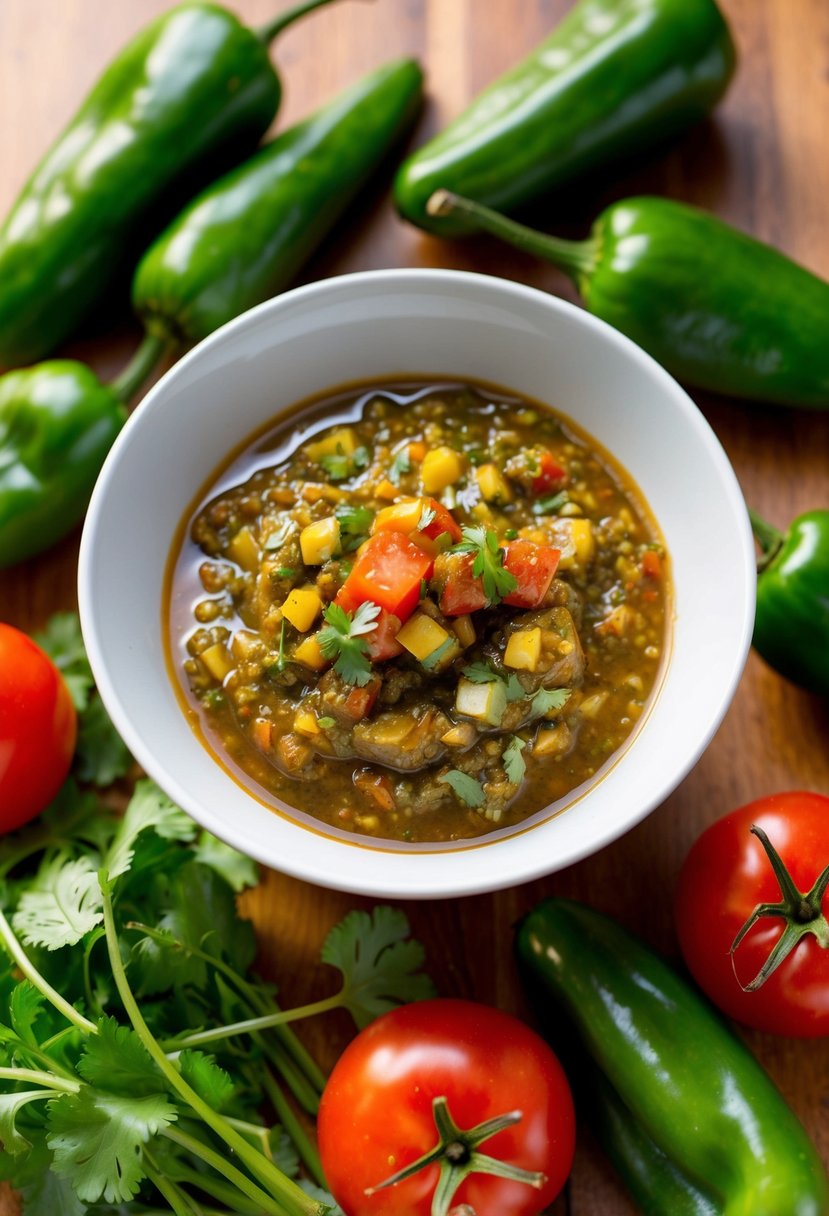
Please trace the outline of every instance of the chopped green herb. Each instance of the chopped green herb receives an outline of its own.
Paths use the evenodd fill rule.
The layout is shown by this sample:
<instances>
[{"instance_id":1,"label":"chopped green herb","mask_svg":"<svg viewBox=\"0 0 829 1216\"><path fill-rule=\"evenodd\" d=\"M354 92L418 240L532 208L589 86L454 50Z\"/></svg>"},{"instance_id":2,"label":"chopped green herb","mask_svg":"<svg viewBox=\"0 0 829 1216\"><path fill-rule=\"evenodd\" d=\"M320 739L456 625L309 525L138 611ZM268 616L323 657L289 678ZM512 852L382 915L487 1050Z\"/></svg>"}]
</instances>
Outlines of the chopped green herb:
<instances>
[{"instance_id":1,"label":"chopped green herb","mask_svg":"<svg viewBox=\"0 0 829 1216\"><path fill-rule=\"evenodd\" d=\"M518 785L523 781L526 770L526 765L522 753L527 743L517 736L513 736L503 752L502 758L507 777L512 784Z\"/></svg>"},{"instance_id":2,"label":"chopped green herb","mask_svg":"<svg viewBox=\"0 0 829 1216\"><path fill-rule=\"evenodd\" d=\"M467 805L474 808L478 808L484 804L485 800L484 792L480 782L460 770L453 769L437 779L439 782L449 785L460 799Z\"/></svg>"},{"instance_id":3,"label":"chopped green herb","mask_svg":"<svg viewBox=\"0 0 829 1216\"><path fill-rule=\"evenodd\" d=\"M293 532L297 529L297 525L295 521L291 519L287 519L275 530L269 534L262 544L262 548L267 552L271 552L280 548L285 544Z\"/></svg>"},{"instance_id":4,"label":"chopped green herb","mask_svg":"<svg viewBox=\"0 0 829 1216\"><path fill-rule=\"evenodd\" d=\"M351 457L353 466L355 470L363 470L369 466L371 459L371 454L366 446L360 445L354 452Z\"/></svg>"},{"instance_id":5,"label":"chopped green herb","mask_svg":"<svg viewBox=\"0 0 829 1216\"><path fill-rule=\"evenodd\" d=\"M317 719L319 726L324 729L330 729L336 725L335 719L329 716L324 716Z\"/></svg>"},{"instance_id":6,"label":"chopped green herb","mask_svg":"<svg viewBox=\"0 0 829 1216\"><path fill-rule=\"evenodd\" d=\"M561 709L571 695L571 690L566 688L551 689L549 690L542 688L533 696L531 704L531 718L542 717L551 711Z\"/></svg>"},{"instance_id":7,"label":"chopped green herb","mask_svg":"<svg viewBox=\"0 0 829 1216\"><path fill-rule=\"evenodd\" d=\"M502 680L503 677L487 662L477 661L462 668L463 675L473 683L488 683Z\"/></svg>"},{"instance_id":8,"label":"chopped green herb","mask_svg":"<svg viewBox=\"0 0 829 1216\"><path fill-rule=\"evenodd\" d=\"M411 460L407 443L396 455L393 460L388 473L389 478L395 485L399 485L401 476L411 471Z\"/></svg>"},{"instance_id":9,"label":"chopped green herb","mask_svg":"<svg viewBox=\"0 0 829 1216\"><path fill-rule=\"evenodd\" d=\"M381 610L377 604L367 601L360 605L353 615L332 602L325 610L324 617L326 624L318 633L318 641L324 658L335 659L334 669L346 683L364 687L371 679L371 664L368 657L368 647L362 636L376 629L376 620Z\"/></svg>"},{"instance_id":10,"label":"chopped green herb","mask_svg":"<svg viewBox=\"0 0 829 1216\"><path fill-rule=\"evenodd\" d=\"M449 637L430 654L421 660L421 666L427 670L433 670L445 655L457 647L457 640L453 637Z\"/></svg>"},{"instance_id":11,"label":"chopped green herb","mask_svg":"<svg viewBox=\"0 0 829 1216\"><path fill-rule=\"evenodd\" d=\"M464 526L462 530L463 540L453 547L453 552L474 554L473 575L482 579L484 594L490 606L494 605L517 588L517 579L503 565L504 551L500 548L495 531L481 526Z\"/></svg>"},{"instance_id":12,"label":"chopped green herb","mask_svg":"<svg viewBox=\"0 0 829 1216\"><path fill-rule=\"evenodd\" d=\"M481 449L472 448L467 450L466 455L471 465L477 466L489 460L489 453Z\"/></svg>"},{"instance_id":13,"label":"chopped green herb","mask_svg":"<svg viewBox=\"0 0 829 1216\"><path fill-rule=\"evenodd\" d=\"M353 471L351 458L341 450L336 453L321 456L318 462L328 476L330 480L335 482L347 479Z\"/></svg>"},{"instance_id":14,"label":"chopped green herb","mask_svg":"<svg viewBox=\"0 0 829 1216\"><path fill-rule=\"evenodd\" d=\"M533 504L532 510L535 515L550 515L555 514L559 511L561 507L569 501L569 496L567 491L562 490L556 494L540 499Z\"/></svg>"},{"instance_id":15,"label":"chopped green herb","mask_svg":"<svg viewBox=\"0 0 829 1216\"><path fill-rule=\"evenodd\" d=\"M427 505L423 507L421 513L419 521L417 525L417 530L422 531L430 525L436 519L436 513L434 508Z\"/></svg>"},{"instance_id":16,"label":"chopped green herb","mask_svg":"<svg viewBox=\"0 0 829 1216\"><path fill-rule=\"evenodd\" d=\"M513 702L523 699L525 695L525 691L521 683L519 678L515 673L511 673L508 678L507 683L507 698L508 702Z\"/></svg>"},{"instance_id":17,"label":"chopped green herb","mask_svg":"<svg viewBox=\"0 0 829 1216\"><path fill-rule=\"evenodd\" d=\"M420 593L419 597L421 601L425 599L428 594L428 584L425 579L421 579L420 586Z\"/></svg>"},{"instance_id":18,"label":"chopped green herb","mask_svg":"<svg viewBox=\"0 0 829 1216\"><path fill-rule=\"evenodd\" d=\"M505 539L510 540L514 540L518 538L519 532L514 528L509 528L504 532Z\"/></svg>"},{"instance_id":19,"label":"chopped green herb","mask_svg":"<svg viewBox=\"0 0 829 1216\"><path fill-rule=\"evenodd\" d=\"M364 535L368 533L374 518L374 512L366 506L348 505L339 505L334 512L339 522L341 533L347 535Z\"/></svg>"}]
</instances>

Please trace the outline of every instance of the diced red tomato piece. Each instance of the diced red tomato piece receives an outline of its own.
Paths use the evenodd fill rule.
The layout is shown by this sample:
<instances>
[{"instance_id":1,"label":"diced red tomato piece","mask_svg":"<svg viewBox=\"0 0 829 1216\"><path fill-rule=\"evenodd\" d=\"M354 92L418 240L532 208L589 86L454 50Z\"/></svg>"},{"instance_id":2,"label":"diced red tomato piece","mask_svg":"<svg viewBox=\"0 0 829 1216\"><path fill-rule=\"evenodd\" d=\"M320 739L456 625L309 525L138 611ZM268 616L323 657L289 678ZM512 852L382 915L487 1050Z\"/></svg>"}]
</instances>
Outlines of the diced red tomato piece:
<instances>
[{"instance_id":1,"label":"diced red tomato piece","mask_svg":"<svg viewBox=\"0 0 829 1216\"><path fill-rule=\"evenodd\" d=\"M375 703L383 681L378 676L363 687L353 687L341 705L342 714L353 722L359 721L369 714Z\"/></svg>"},{"instance_id":2,"label":"diced red tomato piece","mask_svg":"<svg viewBox=\"0 0 829 1216\"><path fill-rule=\"evenodd\" d=\"M506 604L522 608L533 609L540 606L549 588L557 569L561 553L558 549L519 539L505 545L504 567L517 579L517 588L503 599Z\"/></svg>"},{"instance_id":3,"label":"diced red tomato piece","mask_svg":"<svg viewBox=\"0 0 829 1216\"><path fill-rule=\"evenodd\" d=\"M435 580L439 588L441 612L448 617L469 614L487 606L481 578L473 576L474 555L454 552L437 556L435 563Z\"/></svg>"},{"instance_id":4,"label":"diced red tomato piece","mask_svg":"<svg viewBox=\"0 0 829 1216\"><path fill-rule=\"evenodd\" d=\"M434 511L434 519L422 529L422 535L430 539L436 539L447 532L453 544L461 541L462 535L460 526L452 515L449 509L433 498L427 497L422 500L425 507Z\"/></svg>"},{"instance_id":5,"label":"diced red tomato piece","mask_svg":"<svg viewBox=\"0 0 829 1216\"><path fill-rule=\"evenodd\" d=\"M537 495L548 493L561 489L567 480L567 470L558 463L550 452L545 450L541 453L539 463L539 471L533 481L532 486L533 493Z\"/></svg>"},{"instance_id":6,"label":"diced red tomato piece","mask_svg":"<svg viewBox=\"0 0 829 1216\"><path fill-rule=\"evenodd\" d=\"M337 598L350 612L366 601L372 601L403 622L412 614L420 599L421 582L431 576L433 559L403 534L393 532L379 532L368 540L358 556Z\"/></svg>"},{"instance_id":7,"label":"diced red tomato piece","mask_svg":"<svg viewBox=\"0 0 829 1216\"><path fill-rule=\"evenodd\" d=\"M387 660L395 657L403 652L403 648L396 638L402 623L399 617L382 609L376 620L376 628L362 637L367 644L369 658L375 662Z\"/></svg>"},{"instance_id":8,"label":"diced red tomato piece","mask_svg":"<svg viewBox=\"0 0 829 1216\"><path fill-rule=\"evenodd\" d=\"M642 572L644 576L653 580L659 580L662 575L662 564L658 552L649 549L642 555L641 566Z\"/></svg>"}]
</instances>

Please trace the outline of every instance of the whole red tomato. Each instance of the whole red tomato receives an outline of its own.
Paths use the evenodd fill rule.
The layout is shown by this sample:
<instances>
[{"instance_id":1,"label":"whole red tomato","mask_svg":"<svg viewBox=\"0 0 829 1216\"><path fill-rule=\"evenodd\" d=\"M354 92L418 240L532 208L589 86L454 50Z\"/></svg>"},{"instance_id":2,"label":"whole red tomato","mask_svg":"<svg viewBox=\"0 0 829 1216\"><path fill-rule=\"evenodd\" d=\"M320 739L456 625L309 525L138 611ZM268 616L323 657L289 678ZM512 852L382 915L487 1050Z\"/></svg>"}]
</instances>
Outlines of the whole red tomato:
<instances>
[{"instance_id":1,"label":"whole red tomato","mask_svg":"<svg viewBox=\"0 0 829 1216\"><path fill-rule=\"evenodd\" d=\"M788 792L764 798L732 812L709 827L691 848L680 873L675 910L680 946L691 973L713 1002L730 1017L760 1030L797 1037L829 1036L829 929L822 913L829 910L829 901L820 890L813 894L811 913L794 892L809 893L829 861L829 798L809 792ZM787 927L785 915L761 916L730 955L732 943L759 904L781 904L784 894L760 840L750 832L753 824L764 831L794 884L788 893L792 908L790 938L802 933L791 952L755 992L743 990L759 974Z\"/></svg>"},{"instance_id":2,"label":"whole red tomato","mask_svg":"<svg viewBox=\"0 0 829 1216\"><path fill-rule=\"evenodd\" d=\"M21 826L40 813L54 797L69 771L75 746L77 725L76 714L68 689L58 670L45 653L26 634L0 622L0 831L6 832Z\"/></svg>"},{"instance_id":3,"label":"whole red tomato","mask_svg":"<svg viewBox=\"0 0 829 1216\"><path fill-rule=\"evenodd\" d=\"M558 1060L544 1041L520 1021L498 1010L463 1000L431 1000L404 1006L377 1019L357 1036L336 1064L322 1097L318 1126L323 1168L332 1192L348 1216L439 1216L466 1203L479 1216L534 1216L549 1205L565 1183L573 1161L575 1125L571 1092ZM444 1123L444 1110L450 1121L445 1152L436 1160L394 1185L367 1193L436 1148L441 1140L436 1122ZM464 1173L464 1167L479 1164L470 1149L503 1164L536 1174L532 1184L481 1172ZM502 1130L481 1129L481 1142L475 1147L465 1138L483 1123L505 1115L513 1117ZM457 1185L432 1204L440 1174L447 1173L454 1160Z\"/></svg>"}]
</instances>

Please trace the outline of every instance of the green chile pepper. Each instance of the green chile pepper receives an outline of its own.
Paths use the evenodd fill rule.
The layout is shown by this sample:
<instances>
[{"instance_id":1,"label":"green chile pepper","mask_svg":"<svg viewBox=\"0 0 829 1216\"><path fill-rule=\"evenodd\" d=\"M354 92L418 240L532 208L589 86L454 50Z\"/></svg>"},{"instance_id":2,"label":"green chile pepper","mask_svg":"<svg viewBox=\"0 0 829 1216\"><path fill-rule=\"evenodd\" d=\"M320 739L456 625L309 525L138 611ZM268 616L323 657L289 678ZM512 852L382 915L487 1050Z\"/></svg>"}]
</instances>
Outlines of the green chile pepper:
<instances>
[{"instance_id":1,"label":"green chile pepper","mask_svg":"<svg viewBox=\"0 0 829 1216\"><path fill-rule=\"evenodd\" d=\"M441 190L430 201L430 208L441 214L460 214L477 228L558 266L576 282L588 310L627 335L680 379L695 386L738 397L812 408L829 408L829 284L777 251L696 208L658 197L630 198L611 205L597 217L587 241L566 241L538 233L472 201Z\"/></svg>"},{"instance_id":2,"label":"green chile pepper","mask_svg":"<svg viewBox=\"0 0 829 1216\"><path fill-rule=\"evenodd\" d=\"M448 235L469 231L462 215L449 220L429 215L425 206L435 189L444 188L508 211L540 194L561 187L607 163L620 161L662 142L703 118L724 94L737 59L729 30L714 0L579 0L553 33L520 64L488 87L454 122L402 164L395 183L395 200L402 215L416 224Z\"/></svg>"},{"instance_id":3,"label":"green chile pepper","mask_svg":"<svg viewBox=\"0 0 829 1216\"><path fill-rule=\"evenodd\" d=\"M785 536L750 511L753 529L763 552L758 564L757 599L753 643L759 654L783 676L808 690L829 697L829 509L819 509L802 514L793 521Z\"/></svg>"},{"instance_id":4,"label":"green chile pepper","mask_svg":"<svg viewBox=\"0 0 829 1216\"><path fill-rule=\"evenodd\" d=\"M517 956L545 1016L552 998L556 1017L563 1010L592 1062L587 1078L588 1108L593 1107L595 1128L645 1216L825 1216L829 1208L829 1181L810 1139L764 1071L712 1008L661 959L611 920L580 904L559 899L542 902L520 925L516 941Z\"/></svg>"},{"instance_id":5,"label":"green chile pepper","mask_svg":"<svg viewBox=\"0 0 829 1216\"><path fill-rule=\"evenodd\" d=\"M148 333L184 345L195 343L232 318L285 287L328 232L386 154L411 125L421 104L422 73L417 63L404 58L369 73L305 121L288 130L198 196L152 245L136 269L132 302Z\"/></svg>"},{"instance_id":6,"label":"green chile pepper","mask_svg":"<svg viewBox=\"0 0 829 1216\"><path fill-rule=\"evenodd\" d=\"M125 419L127 413L115 389L104 385L85 364L67 360L57 360L0 375L0 568L20 562L53 544L82 519L100 468Z\"/></svg>"},{"instance_id":7,"label":"green chile pepper","mask_svg":"<svg viewBox=\"0 0 829 1216\"><path fill-rule=\"evenodd\" d=\"M119 278L149 224L156 232L178 189L191 194L210 169L247 155L268 128L281 100L281 84L268 56L269 41L296 17L331 0L307 0L257 32L243 26L234 14L206 0L190 0L168 11L141 31L109 66L27 183L0 231L0 365L12 366L38 360L71 334Z\"/></svg>"}]
</instances>

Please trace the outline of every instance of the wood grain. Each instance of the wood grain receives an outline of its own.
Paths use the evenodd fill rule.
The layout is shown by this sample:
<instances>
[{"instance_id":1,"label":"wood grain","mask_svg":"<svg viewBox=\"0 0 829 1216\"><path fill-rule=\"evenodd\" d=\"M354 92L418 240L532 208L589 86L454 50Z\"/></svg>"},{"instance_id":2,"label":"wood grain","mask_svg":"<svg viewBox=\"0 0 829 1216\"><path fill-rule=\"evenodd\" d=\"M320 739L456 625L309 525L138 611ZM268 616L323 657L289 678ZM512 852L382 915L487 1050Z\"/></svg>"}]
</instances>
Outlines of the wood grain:
<instances>
[{"instance_id":1,"label":"wood grain","mask_svg":"<svg viewBox=\"0 0 829 1216\"><path fill-rule=\"evenodd\" d=\"M828 706L785 683L752 655L730 711L704 757L671 798L644 823L601 853L544 881L488 897L408 906L412 924L428 948L431 969L442 990L525 1012L511 961L511 925L542 895L564 894L588 901L618 918L656 947L676 954L670 901L677 871L688 846L703 827L730 808L771 791L798 787L829 791ZM578 233L609 199L635 192L660 192L707 207L829 277L827 121L829 110L829 9L824 0L721 0L741 51L740 73L717 115L666 150L586 191L540 209L540 216ZM528 50L571 5L563 0L378 0L372 5L346 0L286 33L274 52L287 82L281 123L298 118L361 72L396 54L416 54L427 67L430 102L416 137L419 141L461 109L472 93ZM108 59L134 30L168 7L166 0L2 0L0 7L0 213L5 211L37 159ZM829 414L792 413L697 395L697 401L719 436L750 502L778 526L809 507L829 504ZM450 245L422 235L395 217L386 192L378 192L348 219L307 270L305 280L370 267L439 264L505 275L572 298L571 288L556 271L482 241ZM263 966L280 979L286 1003L325 992L330 979L314 961L326 929L357 901L270 872L244 902L259 930ZM829 1043L806 1044L747 1033L746 1038L809 1129L829 1163ZM53 610L75 605L76 536L40 559L0 575L0 617L25 628L39 627ZM555 1209L562 1216L629 1216L633 1207L585 1133L566 1194ZM120 368L137 340L137 329L126 316L72 344L71 350L108 375ZM308 1026L308 1041L324 1062L331 1063L349 1033L346 1021ZM253 25L272 13L277 0L237 0L235 7ZM711 571L718 574L716 536L711 536Z\"/></svg>"}]
</instances>

